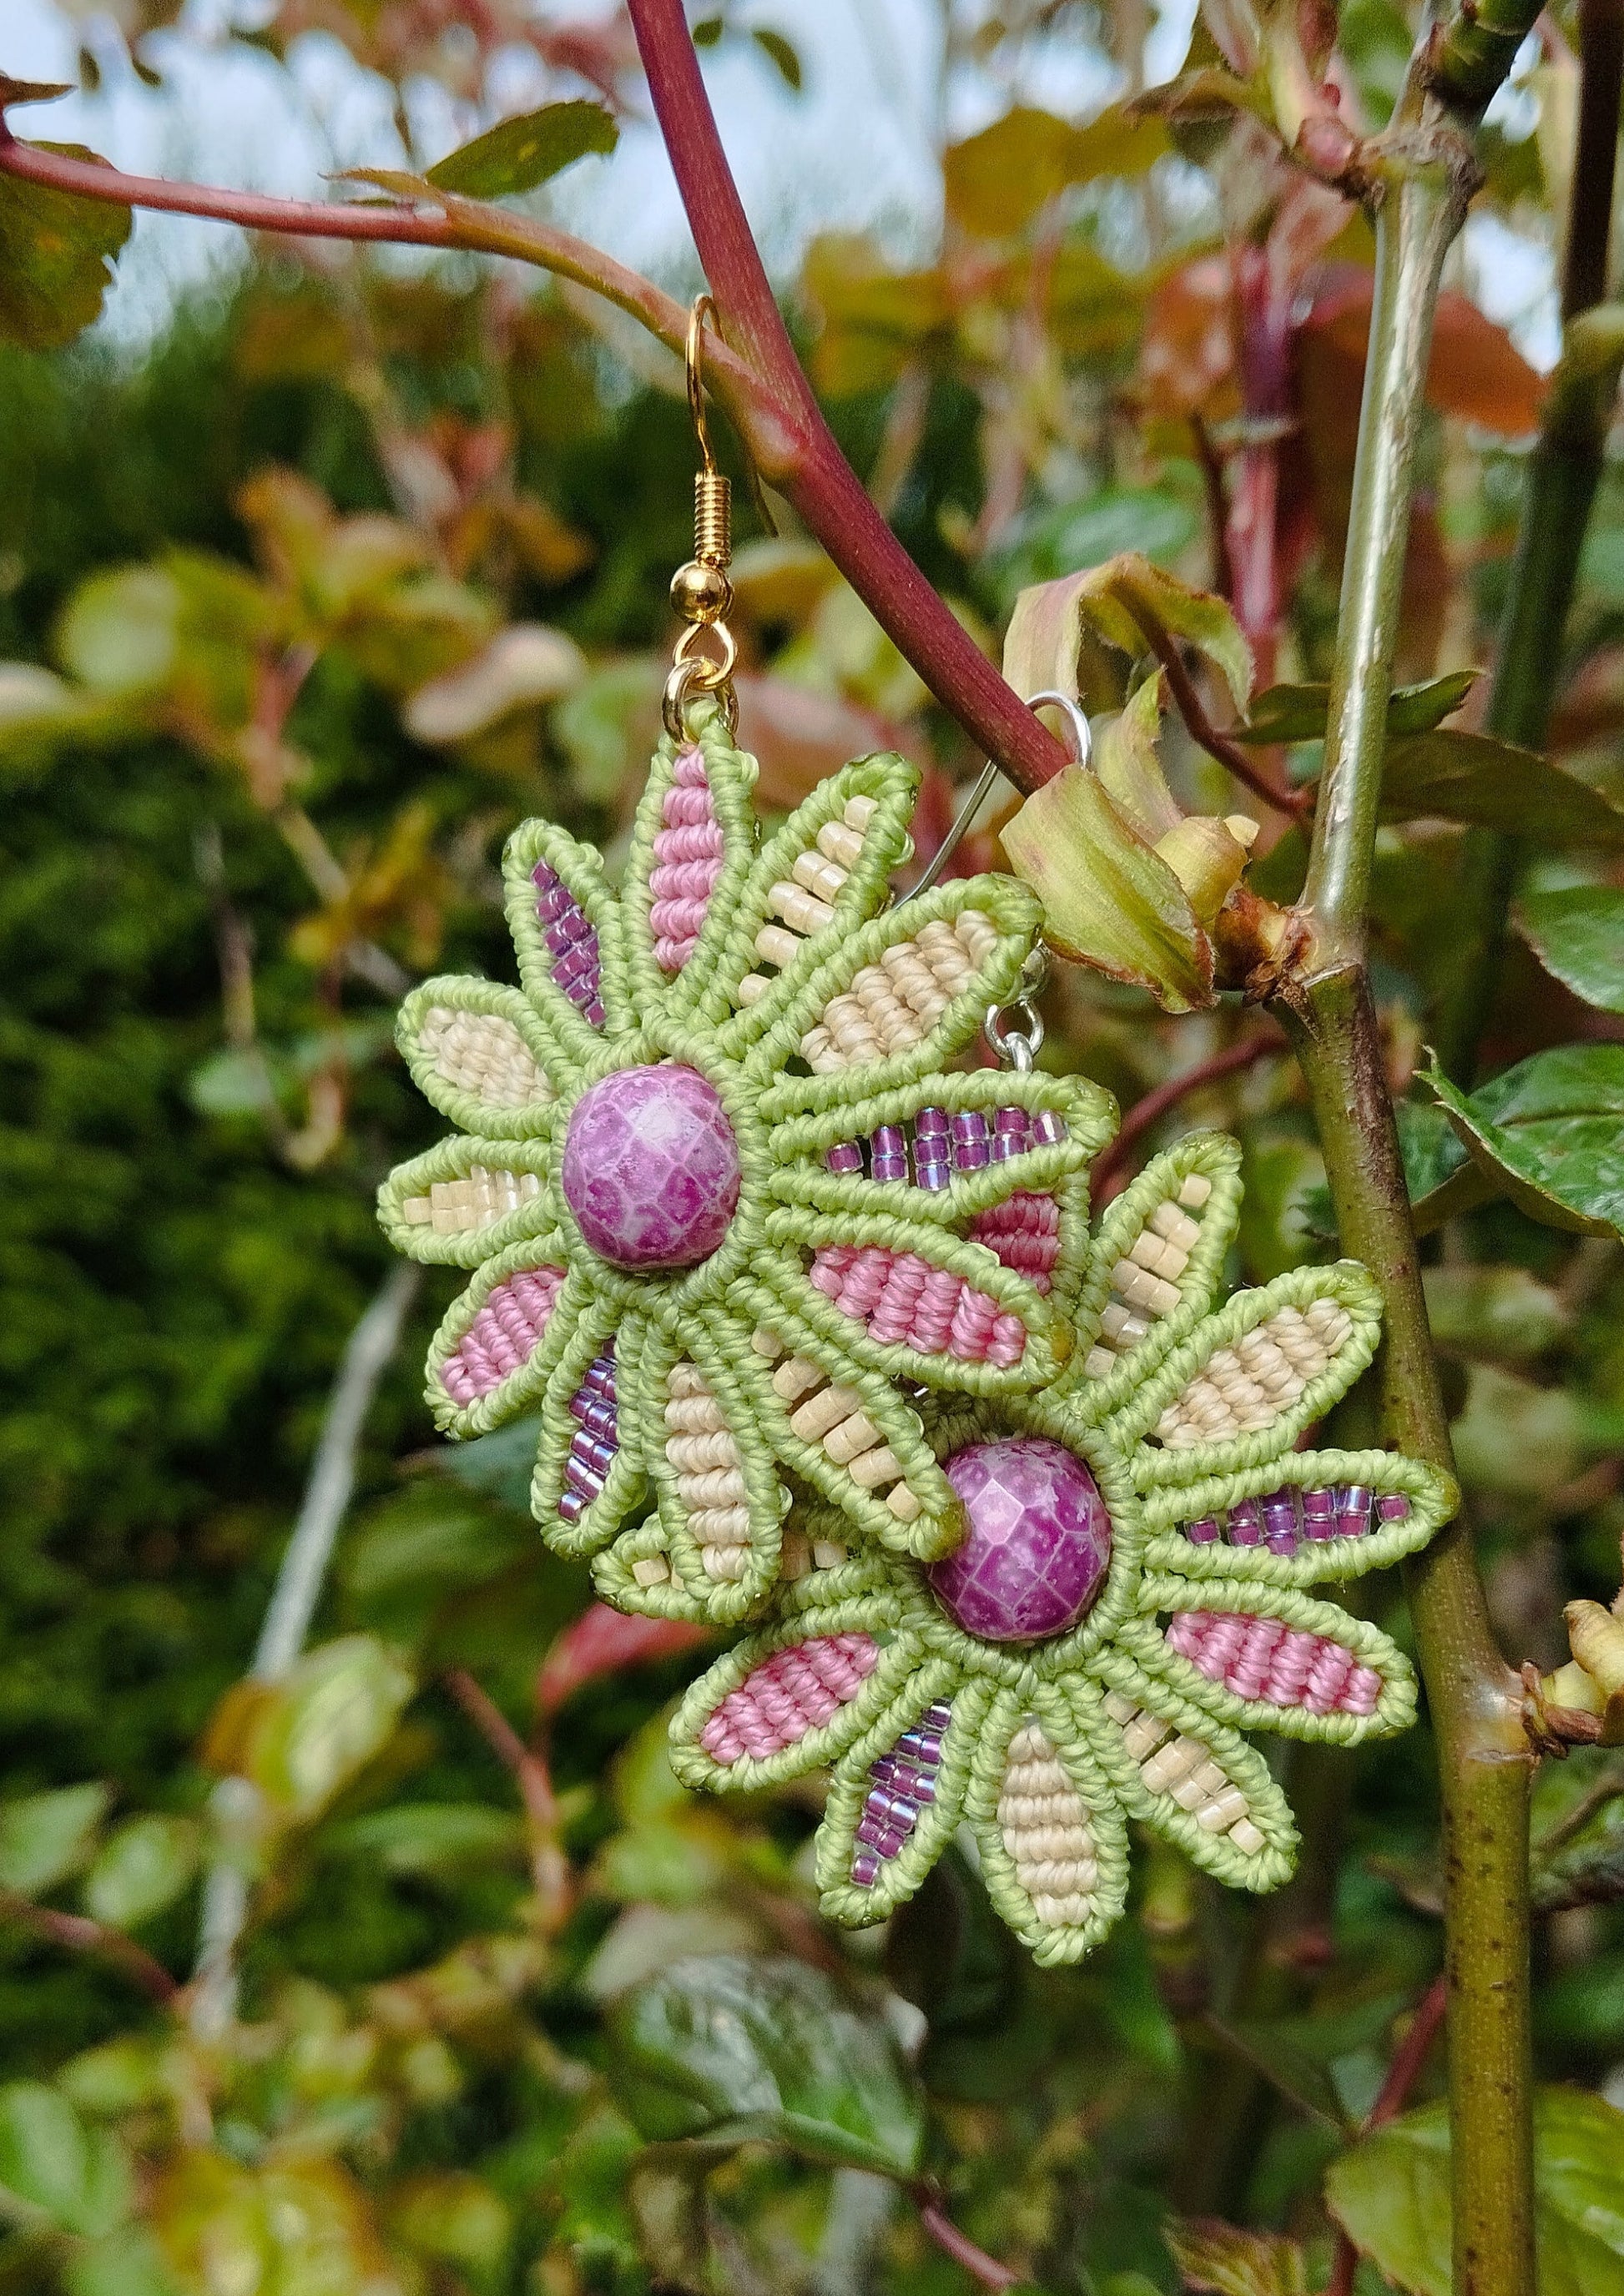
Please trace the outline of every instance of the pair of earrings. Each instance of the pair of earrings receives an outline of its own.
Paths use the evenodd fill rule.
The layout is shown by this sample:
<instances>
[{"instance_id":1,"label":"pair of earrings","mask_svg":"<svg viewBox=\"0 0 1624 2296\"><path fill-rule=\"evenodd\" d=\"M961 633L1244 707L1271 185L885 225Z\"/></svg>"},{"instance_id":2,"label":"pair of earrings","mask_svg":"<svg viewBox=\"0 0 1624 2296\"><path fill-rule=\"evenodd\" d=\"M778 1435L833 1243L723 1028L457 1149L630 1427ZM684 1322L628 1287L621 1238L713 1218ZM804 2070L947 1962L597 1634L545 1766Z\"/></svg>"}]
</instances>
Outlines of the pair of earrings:
<instances>
[{"instance_id":1,"label":"pair of earrings","mask_svg":"<svg viewBox=\"0 0 1624 2296\"><path fill-rule=\"evenodd\" d=\"M595 851L546 821L521 824L504 861L519 984L442 978L405 1000L398 1040L420 1087L458 1130L384 1184L381 1218L410 1256L473 1271L431 1347L427 1394L443 1430L467 1438L529 1413L538 1428L532 1506L550 1546L588 1561L600 1595L622 1610L752 1628L693 1686L672 1723L673 1761L694 1786L746 1789L832 1765L817 1867L825 1910L853 1924L879 1919L914 1890L956 1830L1001 1912L1042 1961L1079 1958L1122 1910L1129 1817L1151 1824L1224 1881L1269 1889L1290 1873L1296 1837L1282 1792L1243 1730L1349 1742L1403 1726L1415 1710L1412 1670L1387 1636L1308 1591L1414 1551L1456 1504L1446 1478L1400 1456L1296 1447L1371 1359L1379 1324L1374 1285L1354 1263L1301 1269L1218 1304L1240 1198L1236 1144L1196 1135L1158 1160L1092 1226L1087 1171L1116 1119L1103 1090L1037 1068L1040 912L1027 889L997 874L933 882L893 903L918 782L906 760L883 753L845 767L764 837L752 808L755 761L736 747L726 488L703 429L701 299L689 332L689 390L701 445L694 558L672 586L685 623L664 694L664 725L617 890ZM983 1031L1005 1066L959 1067Z\"/></svg>"}]
</instances>

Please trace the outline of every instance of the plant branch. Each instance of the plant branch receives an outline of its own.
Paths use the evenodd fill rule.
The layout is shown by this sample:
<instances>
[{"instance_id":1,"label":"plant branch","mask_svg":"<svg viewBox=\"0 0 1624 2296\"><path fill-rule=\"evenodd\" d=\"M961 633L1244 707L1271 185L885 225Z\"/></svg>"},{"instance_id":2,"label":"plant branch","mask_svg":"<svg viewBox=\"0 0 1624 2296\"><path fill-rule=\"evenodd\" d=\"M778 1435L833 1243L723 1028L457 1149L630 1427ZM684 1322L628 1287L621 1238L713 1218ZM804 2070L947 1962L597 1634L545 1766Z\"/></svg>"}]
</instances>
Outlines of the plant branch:
<instances>
[{"instance_id":1,"label":"plant branch","mask_svg":"<svg viewBox=\"0 0 1624 2296\"><path fill-rule=\"evenodd\" d=\"M1445 2017L1448 2000L1447 1980L1439 1977L1418 2005L1404 2040L1396 2053L1382 2087L1361 2128L1361 2135L1370 2135L1394 2119L1404 2108ZM1339 2230L1332 2272L1325 2296L1352 2296L1357 2265L1357 2251L1346 2233Z\"/></svg>"},{"instance_id":2,"label":"plant branch","mask_svg":"<svg viewBox=\"0 0 1624 2296\"><path fill-rule=\"evenodd\" d=\"M1451 118L1429 93L1436 73L1436 41L1424 43L1390 132L1378 149L1377 269L1322 779L1302 908L1307 949L1278 999L1311 1095L1343 1248L1369 1268L1384 1299L1384 1340L1378 1370L1384 1432L1404 1450L1448 1472L1452 1464L1448 1418L1431 1339L1398 1143L1366 965L1367 909L1422 394L1443 258L1463 219L1477 171L1464 131L1477 117L1468 105ZM1530 2296L1534 2285L1527 1822L1532 1763L1521 1729L1519 1684L1495 1644L1466 1523L1459 1516L1404 1573L1439 1751L1443 1844L1454 2202L1454 2284L1463 2296Z\"/></svg>"},{"instance_id":3,"label":"plant branch","mask_svg":"<svg viewBox=\"0 0 1624 2296\"><path fill-rule=\"evenodd\" d=\"M912 2190L923 2228L939 2249L961 2266L984 2289L999 2292L1019 2285L1023 2276L988 2255L952 2221L941 2204L941 2196L929 2179Z\"/></svg>"},{"instance_id":4,"label":"plant branch","mask_svg":"<svg viewBox=\"0 0 1624 2296\"><path fill-rule=\"evenodd\" d=\"M32 1930L40 1937L71 1952L105 1959L119 1969L155 2001L167 2005L175 2000L181 1988L160 1961L127 1935L91 1918L42 1906L10 1889L0 1889L0 1918Z\"/></svg>"},{"instance_id":5,"label":"plant branch","mask_svg":"<svg viewBox=\"0 0 1624 2296\"><path fill-rule=\"evenodd\" d=\"M1255 1034L1210 1056L1147 1093L1126 1111L1118 1131L1096 1161L1092 1173L1092 1197L1096 1212L1109 1202L1125 1183L1125 1168L1137 1142L1185 1099L1228 1076L1238 1074L1285 1048L1285 1037L1272 1029Z\"/></svg>"},{"instance_id":6,"label":"plant branch","mask_svg":"<svg viewBox=\"0 0 1624 2296\"><path fill-rule=\"evenodd\" d=\"M453 1696L514 1780L525 1809L536 1893L547 1928L557 1929L567 1916L572 1899L570 1868L559 1843L557 1805L546 1762L540 1751L528 1747L486 1691L466 1669L454 1669L447 1673L446 1683Z\"/></svg>"},{"instance_id":7,"label":"plant branch","mask_svg":"<svg viewBox=\"0 0 1624 2296\"><path fill-rule=\"evenodd\" d=\"M1029 794L1067 763L1062 748L988 660L893 535L838 447L800 365L760 258L717 127L680 0L628 0L628 7L657 116L703 267L718 304L723 328L775 410L772 431L752 430L750 409L734 407L726 377L718 390L764 476L783 492L936 696L1021 790Z\"/></svg>"},{"instance_id":8,"label":"plant branch","mask_svg":"<svg viewBox=\"0 0 1624 2296\"><path fill-rule=\"evenodd\" d=\"M1272 781L1244 746L1212 725L1177 643L1149 605L1138 596L1131 581L1120 584L1120 592L1166 674L1172 697L1192 737L1267 807L1295 820L1302 820L1313 808L1312 792L1294 791Z\"/></svg>"},{"instance_id":9,"label":"plant branch","mask_svg":"<svg viewBox=\"0 0 1624 2296\"><path fill-rule=\"evenodd\" d=\"M270 1684L285 1678L303 1648L337 1537L354 1488L360 1440L378 1384L399 1343L401 1331L420 1282L419 1269L405 1262L393 1267L351 1333L340 1365L298 1517L282 1559L249 1671L250 1679ZM198 1954L192 1987L192 2023L200 2038L218 2038L236 2014L235 1957L248 1911L249 1878L240 1863L222 1857L205 1876ZM258 1792L247 1779L222 1778L211 1801L222 1830L247 1833L258 1808Z\"/></svg>"},{"instance_id":10,"label":"plant branch","mask_svg":"<svg viewBox=\"0 0 1624 2296\"><path fill-rule=\"evenodd\" d=\"M196 216L251 230L299 237L410 245L511 257L593 290L616 304L680 355L688 315L682 306L650 282L573 235L523 217L423 186L422 209L408 205L308 201L135 175L22 141L0 119L0 171L57 191L111 204Z\"/></svg>"}]
</instances>

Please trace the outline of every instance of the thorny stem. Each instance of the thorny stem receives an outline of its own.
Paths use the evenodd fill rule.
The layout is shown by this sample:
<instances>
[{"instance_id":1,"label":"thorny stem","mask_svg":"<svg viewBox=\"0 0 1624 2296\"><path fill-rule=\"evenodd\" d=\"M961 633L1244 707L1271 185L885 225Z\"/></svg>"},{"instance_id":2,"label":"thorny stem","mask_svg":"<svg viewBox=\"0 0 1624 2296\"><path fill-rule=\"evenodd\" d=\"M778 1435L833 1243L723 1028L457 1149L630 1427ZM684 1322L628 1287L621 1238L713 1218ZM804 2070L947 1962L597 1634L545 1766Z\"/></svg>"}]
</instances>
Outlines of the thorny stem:
<instances>
[{"instance_id":1,"label":"thorny stem","mask_svg":"<svg viewBox=\"0 0 1624 2296\"><path fill-rule=\"evenodd\" d=\"M1126 1168L1139 1141L1186 1098L1284 1050L1285 1039L1271 1029L1251 1036L1213 1054L1150 1091L1126 1111L1117 1132L1093 1166L1091 1184L1095 1210L1103 1209L1126 1184Z\"/></svg>"},{"instance_id":2,"label":"thorny stem","mask_svg":"<svg viewBox=\"0 0 1624 2296\"><path fill-rule=\"evenodd\" d=\"M1487 718L1489 730L1525 748L1543 748L1564 657L1562 640L1577 580L1579 559L1601 473L1616 390L1614 373L1564 389L1560 369L1528 472ZM1562 302L1564 323L1579 318L1605 298L1624 62L1624 0L1581 0L1579 134L1571 191ZM1440 1062L1448 1075L1469 1087L1473 1078L1504 955L1507 918L1520 874L1522 847L1513 836L1474 828L1463 840L1457 962L1449 991L1440 1002L1434 1031Z\"/></svg>"}]
</instances>

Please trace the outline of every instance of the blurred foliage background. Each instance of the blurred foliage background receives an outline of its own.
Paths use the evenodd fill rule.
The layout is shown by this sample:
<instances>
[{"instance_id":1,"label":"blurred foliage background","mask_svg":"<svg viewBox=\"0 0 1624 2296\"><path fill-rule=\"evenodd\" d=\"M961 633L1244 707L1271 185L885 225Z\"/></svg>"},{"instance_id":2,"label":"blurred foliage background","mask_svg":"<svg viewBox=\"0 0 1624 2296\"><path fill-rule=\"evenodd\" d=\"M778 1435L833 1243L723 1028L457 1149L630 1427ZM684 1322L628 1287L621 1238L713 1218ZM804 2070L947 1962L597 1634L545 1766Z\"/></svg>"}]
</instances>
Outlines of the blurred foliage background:
<instances>
[{"instance_id":1,"label":"blurred foliage background","mask_svg":"<svg viewBox=\"0 0 1624 2296\"><path fill-rule=\"evenodd\" d=\"M529 812L563 820L615 855L656 729L671 570L685 555L693 446L678 374L588 298L505 269L267 242L227 292L194 296L137 353L81 342L0 350L0 2288L77 2296L629 2296L650 2284L818 2295L964 2285L962 2267L928 2240L913 2201L940 2186L957 2221L1023 2282L1119 2296L1321 2289L1330 2270L1327 2164L1341 2163L1438 1968L1438 1839L1426 1727L1357 1756L1282 1748L1306 1833L1299 1879L1261 1904L1228 1900L1154 1846L1131 1915L1081 1970L1044 1972L992 1919L970 1866L951 1858L885 1934L843 1938L819 1924L804 1853L816 1812L804 1790L698 1807L672 1780L662 1748L667 1710L705 1638L588 1612L585 1570L547 1557L527 1515L521 1439L433 1444L416 1366L452 1279L426 1280L365 1422L353 1500L307 1655L276 1685L242 1685L347 1341L389 1273L373 1220L378 1179L437 1126L392 1049L392 1009L430 970L502 971L497 873L505 832ZM990 650L1017 592L1128 550L1223 592L1246 629L1262 689L1327 675L1370 289L1369 235L1336 194L1292 176L1244 104L1190 116L1192 74L1242 84L1221 14L1193 32L1185 78L1137 111L1148 25L1133 1L944 8L943 84L972 67L991 92L992 124L941 151L945 201L934 259L900 266L873 240L815 239L785 305L841 442L908 547ZM1452 888L1475 823L1527 839L1521 930L1463 1087L1553 1049L1624 1064L1624 489L1610 467L1584 563L1552 738L1553 766L1513 800L1505 767L1398 803L1379 851L1379 990L1418 1193L1448 1177L1458 1152L1414 1074L1446 1040L1469 964ZM1429 1298L1456 1404L1456 1436L1500 1630L1541 1671L1564 1657L1562 1611L1575 1595L1611 1599L1620 1578L1624 1198L1604 1136L1585 1233L1505 1198L1468 1209L1426 1249ZM1538 2045L1543 2078L1584 2090L1546 2108L1549 2156L1595 2175L1598 2202L1549 2203L1566 2270L1551 2286L1624 2288L1624 1775L1601 1749L1547 1767L1538 1797ZM820 552L746 526L737 568L743 736L786 808L837 763L902 748L926 773L923 835L980 760ZM1456 283L1439 317L1400 675L1412 685L1491 660L1541 375ZM242 37L277 58L332 38L394 90L437 83L468 135L498 119L502 58L615 112L644 102L623 21L448 7L283 4L243 12ZM1191 1121L1232 1126L1245 1145L1245 1218L1235 1273L1252 1281L1337 1249L1313 1127L1291 1061L1272 1036L1143 1127L1118 1176ZM1049 993L1045 1064L1078 1067L1129 1109L1259 1025L1234 999L1170 1020L1143 990L1065 968ZM1573 27L1553 11L1497 131L1486 201L1521 243L1554 250L1572 161ZM211 1866L242 1872L242 2024L211 2030L176 1988L190 1977ZM1379 124L1414 27L1388 0L1343 9L1338 67L1349 114ZM801 81L794 8L695 16L704 45L746 44L763 75ZM86 19L86 70L107 70L109 26L160 74L176 7L127 0ZM1240 793L1170 714L1161 762L1183 802L1203 814ZM1090 55L1118 99L1090 125L1049 108L1057 55ZM1251 881L1287 898L1302 840L1283 810L1267 815ZM1435 2234L1445 2203L1416 2152L1375 2180ZM1259 755L1282 776L1312 774L1312 697ZM1420 2233L1372 2245L1406 2286L1432 2288ZM1090 699L1103 712L1126 699L1125 665L1100 659ZM719 2017L726 2062L701 2062L693 2034ZM258 1791L251 1824L217 1784L244 1775ZM1396 1582L1367 1590L1402 1639Z\"/></svg>"}]
</instances>

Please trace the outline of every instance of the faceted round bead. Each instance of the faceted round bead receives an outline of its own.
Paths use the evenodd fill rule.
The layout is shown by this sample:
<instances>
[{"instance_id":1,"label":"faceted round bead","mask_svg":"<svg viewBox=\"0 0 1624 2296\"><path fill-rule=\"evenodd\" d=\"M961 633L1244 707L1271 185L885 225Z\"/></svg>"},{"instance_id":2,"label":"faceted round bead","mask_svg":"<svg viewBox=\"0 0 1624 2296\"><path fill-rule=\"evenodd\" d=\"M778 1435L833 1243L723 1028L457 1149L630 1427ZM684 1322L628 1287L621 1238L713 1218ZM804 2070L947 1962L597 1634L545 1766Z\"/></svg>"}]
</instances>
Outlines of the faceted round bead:
<instances>
[{"instance_id":1,"label":"faceted round bead","mask_svg":"<svg viewBox=\"0 0 1624 2296\"><path fill-rule=\"evenodd\" d=\"M562 1190L587 1243L600 1257L627 1270L677 1269L697 1265L721 1245L737 1206L742 1172L735 1137L711 1083L692 1068L669 1062L618 1070L586 1089L569 1119L562 1165Z\"/></svg>"},{"instance_id":2,"label":"faceted round bead","mask_svg":"<svg viewBox=\"0 0 1624 2296\"><path fill-rule=\"evenodd\" d=\"M1060 1635L1079 1622L1097 1597L1109 1568L1112 1538L1109 1513L1088 1467L1069 1448L1046 1438L1022 1436L971 1445L945 1462L946 1478L964 1504L969 1528L956 1552L929 1569L930 1583L949 1615L967 1632L991 1642L1030 1642Z\"/></svg>"}]
</instances>

